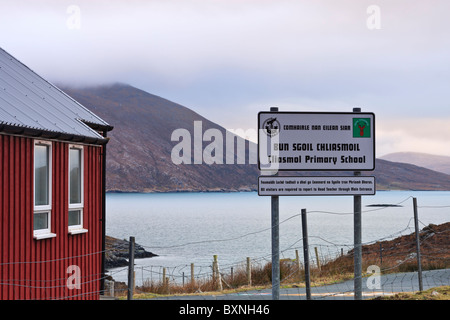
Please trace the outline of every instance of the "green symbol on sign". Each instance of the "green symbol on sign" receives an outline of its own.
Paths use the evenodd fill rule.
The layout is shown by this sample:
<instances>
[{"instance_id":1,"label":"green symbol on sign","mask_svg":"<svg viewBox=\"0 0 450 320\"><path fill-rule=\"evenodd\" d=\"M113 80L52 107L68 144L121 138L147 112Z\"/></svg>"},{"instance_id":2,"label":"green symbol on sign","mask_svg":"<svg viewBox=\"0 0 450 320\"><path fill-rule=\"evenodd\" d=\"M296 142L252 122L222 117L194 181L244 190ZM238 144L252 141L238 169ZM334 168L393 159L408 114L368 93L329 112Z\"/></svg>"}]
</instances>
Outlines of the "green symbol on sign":
<instances>
[{"instance_id":1,"label":"green symbol on sign","mask_svg":"<svg viewBox=\"0 0 450 320\"><path fill-rule=\"evenodd\" d=\"M371 129L370 127L371 123L370 118L353 118L353 137L356 138L370 138L371 136Z\"/></svg>"}]
</instances>

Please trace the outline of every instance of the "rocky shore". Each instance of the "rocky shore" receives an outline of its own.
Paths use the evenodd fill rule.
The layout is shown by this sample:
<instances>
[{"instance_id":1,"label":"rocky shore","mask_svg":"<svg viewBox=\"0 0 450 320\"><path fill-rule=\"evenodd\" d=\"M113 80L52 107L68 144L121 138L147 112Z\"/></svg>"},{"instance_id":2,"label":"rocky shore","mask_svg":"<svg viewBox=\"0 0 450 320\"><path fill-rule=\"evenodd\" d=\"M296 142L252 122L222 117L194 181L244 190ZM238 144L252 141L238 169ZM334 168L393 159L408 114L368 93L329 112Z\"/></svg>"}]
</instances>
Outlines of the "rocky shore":
<instances>
[{"instance_id":1,"label":"rocky shore","mask_svg":"<svg viewBox=\"0 0 450 320\"><path fill-rule=\"evenodd\" d=\"M106 247L105 260L105 265L106 269L108 269L127 266L129 257L129 240L124 240L118 239L110 236L106 236L106 242L105 240ZM151 252L146 251L141 245L135 243L135 254L134 252L135 259L153 257L158 256Z\"/></svg>"}]
</instances>

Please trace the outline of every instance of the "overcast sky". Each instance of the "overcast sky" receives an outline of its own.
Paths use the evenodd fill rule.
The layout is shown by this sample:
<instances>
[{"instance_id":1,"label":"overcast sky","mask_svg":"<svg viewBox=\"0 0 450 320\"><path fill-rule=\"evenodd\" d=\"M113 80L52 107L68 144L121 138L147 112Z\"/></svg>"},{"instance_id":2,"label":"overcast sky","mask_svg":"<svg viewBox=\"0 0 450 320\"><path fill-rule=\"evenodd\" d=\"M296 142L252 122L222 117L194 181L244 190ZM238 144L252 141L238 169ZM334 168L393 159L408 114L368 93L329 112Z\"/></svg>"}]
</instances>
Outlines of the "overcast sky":
<instances>
[{"instance_id":1,"label":"overcast sky","mask_svg":"<svg viewBox=\"0 0 450 320\"><path fill-rule=\"evenodd\" d=\"M123 82L181 104L230 129L256 129L257 113L276 105L282 111L352 111L353 106L376 114L377 156L398 151L411 151L450 155L450 1L446 0L370 0L271 0L148 0L84 1L0 0L0 46L46 79L56 83L87 85Z\"/></svg>"}]
</instances>

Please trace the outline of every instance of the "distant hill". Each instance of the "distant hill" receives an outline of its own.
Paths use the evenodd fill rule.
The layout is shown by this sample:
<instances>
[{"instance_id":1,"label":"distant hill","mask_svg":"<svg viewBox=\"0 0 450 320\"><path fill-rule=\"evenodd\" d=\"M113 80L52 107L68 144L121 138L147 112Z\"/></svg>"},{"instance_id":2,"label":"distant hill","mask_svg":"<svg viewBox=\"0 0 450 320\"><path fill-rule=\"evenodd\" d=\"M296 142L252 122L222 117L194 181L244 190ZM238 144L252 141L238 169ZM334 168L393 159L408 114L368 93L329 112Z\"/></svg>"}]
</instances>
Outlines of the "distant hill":
<instances>
[{"instance_id":1,"label":"distant hill","mask_svg":"<svg viewBox=\"0 0 450 320\"><path fill-rule=\"evenodd\" d=\"M423 153L411 152L399 152L397 153L393 153L386 155L380 158L382 159L395 162L405 163L409 163L443 173L450 174L450 156L445 156L435 155Z\"/></svg>"},{"instance_id":2,"label":"distant hill","mask_svg":"<svg viewBox=\"0 0 450 320\"><path fill-rule=\"evenodd\" d=\"M363 173L366 175L373 175L376 177L377 187L378 190L431 190L435 191L440 190L450 190L450 175L445 174L411 164L392 162L381 159L376 159L376 169L371 173Z\"/></svg>"},{"instance_id":3,"label":"distant hill","mask_svg":"<svg viewBox=\"0 0 450 320\"><path fill-rule=\"evenodd\" d=\"M209 191L225 191L256 190L259 172L255 164L218 164L187 164L175 165L171 159L172 149L178 142L171 141L172 131L181 128L188 130L194 136L193 127L194 121L202 121L203 132L209 128L219 130L225 139L226 131L223 127L208 120L188 108L128 85L115 84L104 86L81 88L73 88L59 85L59 87L75 99L114 126L114 130L109 133L110 141L107 146L107 164L106 187L108 191L125 192ZM376 171L363 174L376 176L378 190L392 189L413 190L450 190L450 176L434 171L410 164L392 162L381 159L376 159ZM336 172L305 172L297 175L343 175ZM248 156L250 143L246 141L246 155ZM203 142L203 149L210 142ZM224 159L226 154L224 149Z\"/></svg>"}]
</instances>

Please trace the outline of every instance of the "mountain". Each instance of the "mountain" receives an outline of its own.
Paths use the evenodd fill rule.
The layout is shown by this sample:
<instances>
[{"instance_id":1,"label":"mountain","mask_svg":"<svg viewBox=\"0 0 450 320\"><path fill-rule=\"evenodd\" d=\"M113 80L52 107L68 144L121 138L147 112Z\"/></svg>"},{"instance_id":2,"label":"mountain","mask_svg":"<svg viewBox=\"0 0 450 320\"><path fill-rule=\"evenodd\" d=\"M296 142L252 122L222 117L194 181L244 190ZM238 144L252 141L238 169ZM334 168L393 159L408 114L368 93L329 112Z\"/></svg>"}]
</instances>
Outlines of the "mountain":
<instances>
[{"instance_id":1,"label":"mountain","mask_svg":"<svg viewBox=\"0 0 450 320\"><path fill-rule=\"evenodd\" d=\"M446 156L434 155L424 153L410 152L399 152L395 153L388 154L380 158L382 159L395 162L405 163L409 163L443 173L450 174L450 157Z\"/></svg>"},{"instance_id":2,"label":"mountain","mask_svg":"<svg viewBox=\"0 0 450 320\"><path fill-rule=\"evenodd\" d=\"M371 175L375 176L378 190L428 190L432 191L443 190L450 190L450 175L445 174L425 168L410 164L393 162L381 159L376 159L376 168L373 172L365 173L363 175Z\"/></svg>"},{"instance_id":3,"label":"mountain","mask_svg":"<svg viewBox=\"0 0 450 320\"><path fill-rule=\"evenodd\" d=\"M225 140L226 134L225 129L185 107L128 85L120 84L82 88L59 87L64 91L89 109L114 126L114 130L109 133L110 141L107 146L107 169L106 186L108 191L155 192L180 191L231 191L256 189L258 172L256 165L242 164L231 165L227 164L216 165L200 164L194 164L193 146L191 156L191 164L174 164L171 158L172 149L181 139L171 141L172 132L177 129L185 129L191 136L191 145L194 145L194 121L200 121L203 134L209 129L217 129ZM243 141L246 145L246 155L250 152L249 143L239 137L235 136L237 147L238 141ZM212 142L208 141L202 143L202 150ZM223 162L225 163L227 153L223 152Z\"/></svg>"},{"instance_id":4,"label":"mountain","mask_svg":"<svg viewBox=\"0 0 450 320\"><path fill-rule=\"evenodd\" d=\"M236 136L235 146L238 141L245 143L246 164L238 164L235 155L233 164L194 164L193 152L188 156L192 164L174 164L171 157L173 148L182 141L177 138L171 141L172 133L179 128L191 137L190 145L192 150L198 135L194 135L194 121L201 121L202 133L214 128L223 138L223 146L228 135L224 128L206 119L188 108L128 85L115 84L95 87L77 88L60 85L61 89L112 125L115 129L109 133L110 141L107 146L106 191L127 192L209 191L225 191L256 190L259 173L256 164L249 164L248 158L255 145ZM382 159L376 159L376 171L363 173L365 175L375 175L378 190L400 189L405 190L450 190L450 176L445 174L410 164L393 162ZM352 173L330 172L304 172L295 175L347 175ZM207 149L217 137L202 142L202 150ZM222 161L226 161L227 150L223 150ZM284 172L280 175L294 174ZM219 157L220 153L212 155Z\"/></svg>"}]
</instances>

